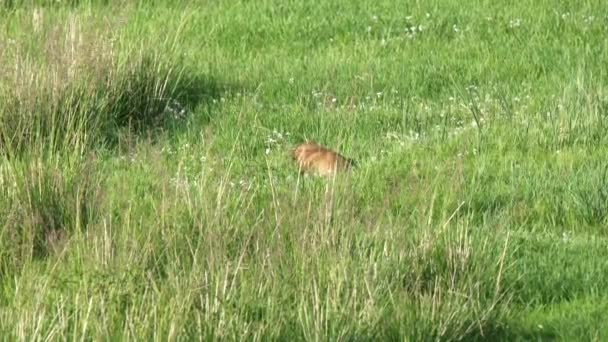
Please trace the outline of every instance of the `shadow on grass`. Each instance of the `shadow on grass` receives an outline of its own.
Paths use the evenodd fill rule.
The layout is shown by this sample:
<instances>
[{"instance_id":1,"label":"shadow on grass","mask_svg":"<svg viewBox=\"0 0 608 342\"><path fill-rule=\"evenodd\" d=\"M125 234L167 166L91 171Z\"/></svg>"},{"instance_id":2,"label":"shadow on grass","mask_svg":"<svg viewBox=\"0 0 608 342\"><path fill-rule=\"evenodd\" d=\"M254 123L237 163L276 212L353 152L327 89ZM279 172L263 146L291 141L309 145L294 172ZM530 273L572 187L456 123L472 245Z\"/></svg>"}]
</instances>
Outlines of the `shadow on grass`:
<instances>
[{"instance_id":1,"label":"shadow on grass","mask_svg":"<svg viewBox=\"0 0 608 342\"><path fill-rule=\"evenodd\" d=\"M529 341L533 340L538 341L554 340L559 337L557 333L549 329L542 328L534 329L524 328L519 326L498 324L495 322L491 322L494 324L487 324L479 329L476 329L470 333L462 336L461 340L468 341Z\"/></svg>"},{"instance_id":2,"label":"shadow on grass","mask_svg":"<svg viewBox=\"0 0 608 342\"><path fill-rule=\"evenodd\" d=\"M420 327L404 328L403 323L397 322L393 322L386 324L382 324L376 327L377 332L373 334L381 340L406 340L411 339L415 340L442 341L538 341L555 340L560 336L555 331L543 327L537 329L525 328L518 325L506 324L504 322L491 320L486 322L466 321L462 322L457 329L439 332L431 328L425 329L424 323ZM465 327L473 327L467 331L463 331Z\"/></svg>"},{"instance_id":3,"label":"shadow on grass","mask_svg":"<svg viewBox=\"0 0 608 342\"><path fill-rule=\"evenodd\" d=\"M118 68L90 74L84 73L77 78L58 81L46 76L44 72L37 74L38 79L29 84L6 88L0 94L0 153L14 158L32 151L47 151L53 153L82 153L102 147L111 151L119 151L123 142L145 137L152 140L158 133L167 131L178 132L179 123L186 121L189 114L203 106L202 124L208 123L212 117L215 103L223 96L238 88L214 77L201 74L151 55L143 55Z\"/></svg>"},{"instance_id":4,"label":"shadow on grass","mask_svg":"<svg viewBox=\"0 0 608 342\"><path fill-rule=\"evenodd\" d=\"M110 105L108 109L111 118L103 126L103 144L112 148L117 146L122 138L126 136L133 138L144 137L154 140L156 133L168 131L177 134L182 126L181 123L188 121L188 116L195 111L202 113L203 117L199 123L206 124L211 121L216 103L223 97L238 90L243 87L224 82L213 76L205 75L186 69L177 73L173 71L173 67L168 67L164 70L158 71L153 61L143 60L141 64L132 69L118 81L120 85L116 88L116 92L108 91Z\"/></svg>"}]
</instances>

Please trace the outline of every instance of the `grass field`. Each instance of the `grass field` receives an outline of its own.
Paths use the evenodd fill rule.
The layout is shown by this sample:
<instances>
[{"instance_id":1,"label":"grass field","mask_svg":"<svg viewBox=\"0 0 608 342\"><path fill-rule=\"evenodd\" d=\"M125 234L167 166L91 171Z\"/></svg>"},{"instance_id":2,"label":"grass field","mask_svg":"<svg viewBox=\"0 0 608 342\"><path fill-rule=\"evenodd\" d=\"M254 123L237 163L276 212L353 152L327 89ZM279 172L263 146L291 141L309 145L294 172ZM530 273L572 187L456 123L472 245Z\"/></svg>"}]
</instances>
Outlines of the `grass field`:
<instances>
[{"instance_id":1,"label":"grass field","mask_svg":"<svg viewBox=\"0 0 608 342\"><path fill-rule=\"evenodd\" d=\"M608 15L608 4L600 0L532 1L383 0L259 1L4 1L0 9L0 335L7 340L490 340L608 340ZM335 148L359 162L354 173L330 179L300 176L288 152L307 138Z\"/></svg>"}]
</instances>

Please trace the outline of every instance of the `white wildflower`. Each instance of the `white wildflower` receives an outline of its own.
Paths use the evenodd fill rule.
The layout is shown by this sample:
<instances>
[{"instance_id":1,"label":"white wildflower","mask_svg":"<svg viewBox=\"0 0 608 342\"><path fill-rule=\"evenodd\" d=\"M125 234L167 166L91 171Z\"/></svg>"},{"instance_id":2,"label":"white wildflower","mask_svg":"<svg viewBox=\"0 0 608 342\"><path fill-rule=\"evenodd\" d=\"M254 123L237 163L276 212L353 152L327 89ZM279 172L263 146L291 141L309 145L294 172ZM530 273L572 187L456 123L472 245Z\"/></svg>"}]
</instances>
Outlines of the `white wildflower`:
<instances>
[{"instance_id":1,"label":"white wildflower","mask_svg":"<svg viewBox=\"0 0 608 342\"><path fill-rule=\"evenodd\" d=\"M517 19L510 20L509 25L510 28L515 28L520 26L522 21L521 18L515 18Z\"/></svg>"}]
</instances>

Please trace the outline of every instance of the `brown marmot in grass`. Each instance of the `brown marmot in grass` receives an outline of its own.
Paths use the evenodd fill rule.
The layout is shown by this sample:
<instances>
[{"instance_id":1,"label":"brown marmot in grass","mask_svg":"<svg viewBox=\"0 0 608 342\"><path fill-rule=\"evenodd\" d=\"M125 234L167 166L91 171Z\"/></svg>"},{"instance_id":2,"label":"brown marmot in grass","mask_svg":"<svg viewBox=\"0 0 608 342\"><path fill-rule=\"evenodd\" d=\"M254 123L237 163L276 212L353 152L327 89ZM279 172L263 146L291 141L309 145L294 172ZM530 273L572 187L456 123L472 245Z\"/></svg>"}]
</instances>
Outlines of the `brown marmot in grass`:
<instances>
[{"instance_id":1,"label":"brown marmot in grass","mask_svg":"<svg viewBox=\"0 0 608 342\"><path fill-rule=\"evenodd\" d=\"M337 152L313 142L307 142L297 146L292 153L293 158L296 162L299 168L301 173L305 172L314 173L323 176L328 176L336 174L338 172L351 170L356 165L355 161L342 155Z\"/></svg>"}]
</instances>

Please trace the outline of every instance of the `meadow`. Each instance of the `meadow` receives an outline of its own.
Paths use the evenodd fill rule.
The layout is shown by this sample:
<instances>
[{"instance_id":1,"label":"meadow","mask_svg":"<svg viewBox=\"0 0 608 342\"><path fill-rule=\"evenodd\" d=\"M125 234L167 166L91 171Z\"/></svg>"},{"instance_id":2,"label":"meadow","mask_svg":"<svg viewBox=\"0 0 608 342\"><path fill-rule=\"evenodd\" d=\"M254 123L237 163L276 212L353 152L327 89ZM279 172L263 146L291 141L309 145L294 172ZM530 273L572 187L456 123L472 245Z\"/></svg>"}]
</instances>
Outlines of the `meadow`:
<instances>
[{"instance_id":1,"label":"meadow","mask_svg":"<svg viewBox=\"0 0 608 342\"><path fill-rule=\"evenodd\" d=\"M409 341L496 340L608 340L608 295L608 3L599 0L529 1L449 0L195 1L36 1L0 0L0 334L3 340L397 340ZM358 162L354 172L327 179L300 175L289 154L296 145L310 139L336 149Z\"/></svg>"}]
</instances>

